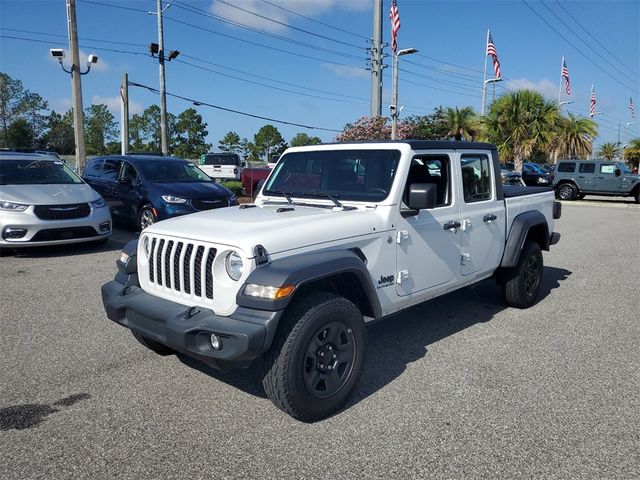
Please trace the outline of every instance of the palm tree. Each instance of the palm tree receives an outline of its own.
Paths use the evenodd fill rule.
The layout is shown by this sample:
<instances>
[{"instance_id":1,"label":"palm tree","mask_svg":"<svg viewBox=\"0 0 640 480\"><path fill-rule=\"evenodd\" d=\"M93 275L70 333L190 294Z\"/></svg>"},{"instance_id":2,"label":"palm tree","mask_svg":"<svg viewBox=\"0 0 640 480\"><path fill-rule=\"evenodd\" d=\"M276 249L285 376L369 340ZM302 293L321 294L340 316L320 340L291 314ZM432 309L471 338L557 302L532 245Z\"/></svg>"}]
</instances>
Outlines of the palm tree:
<instances>
[{"instance_id":1,"label":"palm tree","mask_svg":"<svg viewBox=\"0 0 640 480\"><path fill-rule=\"evenodd\" d=\"M462 140L463 137L470 140L477 136L479 130L478 125L477 116L472 107L465 107L461 109L448 107L445 112L446 122L447 127L449 130L447 134L448 136L452 136L458 141Z\"/></svg>"},{"instance_id":2,"label":"palm tree","mask_svg":"<svg viewBox=\"0 0 640 480\"><path fill-rule=\"evenodd\" d=\"M581 116L568 113L568 116L560 118L556 136L550 149L555 158L567 158L586 159L591 154L593 138L597 135L598 130L596 122L590 119Z\"/></svg>"},{"instance_id":3,"label":"palm tree","mask_svg":"<svg viewBox=\"0 0 640 480\"><path fill-rule=\"evenodd\" d=\"M484 139L490 142L495 143L501 156L505 159L513 158L515 170L521 170L523 161L535 150L545 150L551 146L560 118L559 108L557 102L545 100L541 94L532 90L520 90L505 94L493 102L488 115L483 119L484 131Z\"/></svg>"},{"instance_id":4,"label":"palm tree","mask_svg":"<svg viewBox=\"0 0 640 480\"><path fill-rule=\"evenodd\" d=\"M630 140L627 146L624 150L624 159L628 162L637 167L640 166L640 138L635 138Z\"/></svg>"},{"instance_id":5,"label":"palm tree","mask_svg":"<svg viewBox=\"0 0 640 480\"><path fill-rule=\"evenodd\" d=\"M612 160L620 155L621 151L620 145L618 143L608 142L602 144L596 153L596 156L603 159L611 161Z\"/></svg>"}]
</instances>

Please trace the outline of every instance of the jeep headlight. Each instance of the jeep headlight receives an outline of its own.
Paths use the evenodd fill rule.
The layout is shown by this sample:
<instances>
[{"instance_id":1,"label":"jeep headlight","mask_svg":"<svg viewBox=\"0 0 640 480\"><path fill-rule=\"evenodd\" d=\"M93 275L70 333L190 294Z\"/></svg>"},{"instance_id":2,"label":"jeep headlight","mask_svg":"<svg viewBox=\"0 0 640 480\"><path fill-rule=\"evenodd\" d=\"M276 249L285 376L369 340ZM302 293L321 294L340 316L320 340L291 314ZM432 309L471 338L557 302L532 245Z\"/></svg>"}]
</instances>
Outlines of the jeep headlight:
<instances>
[{"instance_id":1,"label":"jeep headlight","mask_svg":"<svg viewBox=\"0 0 640 480\"><path fill-rule=\"evenodd\" d=\"M232 280L237 281L241 278L244 268L242 259L238 253L234 252L227 253L225 260L225 266L227 273Z\"/></svg>"},{"instance_id":2,"label":"jeep headlight","mask_svg":"<svg viewBox=\"0 0 640 480\"><path fill-rule=\"evenodd\" d=\"M151 243L149 236L144 236L142 239L142 244L143 248L142 249L144 254L147 259L150 255Z\"/></svg>"}]
</instances>

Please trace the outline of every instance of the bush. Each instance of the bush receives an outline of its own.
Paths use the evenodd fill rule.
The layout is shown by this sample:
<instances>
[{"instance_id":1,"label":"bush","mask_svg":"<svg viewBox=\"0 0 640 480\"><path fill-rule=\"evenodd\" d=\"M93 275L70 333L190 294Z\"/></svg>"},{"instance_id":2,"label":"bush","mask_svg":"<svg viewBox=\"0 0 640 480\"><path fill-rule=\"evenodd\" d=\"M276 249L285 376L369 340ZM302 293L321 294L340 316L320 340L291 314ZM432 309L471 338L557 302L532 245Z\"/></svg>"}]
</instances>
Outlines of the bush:
<instances>
[{"instance_id":1,"label":"bush","mask_svg":"<svg viewBox=\"0 0 640 480\"><path fill-rule=\"evenodd\" d=\"M236 196L240 196L242 193L242 183L239 181L224 181L226 182L221 182L221 184L235 194Z\"/></svg>"}]
</instances>

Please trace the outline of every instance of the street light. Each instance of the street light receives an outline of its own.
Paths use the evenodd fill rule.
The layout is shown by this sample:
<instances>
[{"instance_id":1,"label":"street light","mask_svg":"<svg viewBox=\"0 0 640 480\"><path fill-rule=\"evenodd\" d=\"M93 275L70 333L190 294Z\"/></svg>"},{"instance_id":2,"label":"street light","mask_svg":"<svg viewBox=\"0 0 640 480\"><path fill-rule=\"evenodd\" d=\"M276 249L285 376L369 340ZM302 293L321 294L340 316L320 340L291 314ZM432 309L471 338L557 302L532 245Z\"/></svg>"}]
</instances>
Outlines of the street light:
<instances>
[{"instance_id":1,"label":"street light","mask_svg":"<svg viewBox=\"0 0 640 480\"><path fill-rule=\"evenodd\" d=\"M637 123L636 121L632 121L630 122L626 122L626 133L625 137L627 140L628 142L629 138L629 126ZM628 146L628 144L624 144L626 145L623 145L622 156L622 160L624 163L625 155L625 150Z\"/></svg>"},{"instance_id":2,"label":"street light","mask_svg":"<svg viewBox=\"0 0 640 480\"><path fill-rule=\"evenodd\" d=\"M562 106L562 105L574 103L574 101L563 101L559 102L559 108L563 107Z\"/></svg>"},{"instance_id":3,"label":"street light","mask_svg":"<svg viewBox=\"0 0 640 480\"><path fill-rule=\"evenodd\" d=\"M391 140L396 140L397 134L397 121L399 116L398 99L398 58L401 56L411 54L418 52L417 48L406 48L408 49L403 49L396 52L393 57L393 94L392 105L389 106L391 113L392 123Z\"/></svg>"},{"instance_id":4,"label":"street light","mask_svg":"<svg viewBox=\"0 0 640 480\"><path fill-rule=\"evenodd\" d=\"M72 74L73 68L68 70L64 67L63 60L65 55L63 49L50 49L50 53L53 58L57 59L63 71L67 73ZM98 57L94 54L90 54L87 59L87 70L83 72L78 68L78 74L83 75L89 73L92 65L98 63Z\"/></svg>"}]
</instances>

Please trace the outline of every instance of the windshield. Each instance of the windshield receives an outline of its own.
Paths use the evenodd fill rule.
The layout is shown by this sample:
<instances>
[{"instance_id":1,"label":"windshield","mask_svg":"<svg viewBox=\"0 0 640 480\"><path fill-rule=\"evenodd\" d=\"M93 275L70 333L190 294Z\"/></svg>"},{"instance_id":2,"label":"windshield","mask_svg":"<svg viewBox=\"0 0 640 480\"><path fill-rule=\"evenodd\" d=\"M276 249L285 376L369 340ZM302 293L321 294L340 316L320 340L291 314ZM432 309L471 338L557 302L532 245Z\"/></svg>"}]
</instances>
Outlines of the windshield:
<instances>
[{"instance_id":1,"label":"windshield","mask_svg":"<svg viewBox=\"0 0 640 480\"><path fill-rule=\"evenodd\" d=\"M23 185L66 184L80 184L85 183L76 175L61 161L53 161L49 159L36 160L30 159L0 159L0 184L5 185Z\"/></svg>"},{"instance_id":2,"label":"windshield","mask_svg":"<svg viewBox=\"0 0 640 480\"><path fill-rule=\"evenodd\" d=\"M275 195L282 196L283 192L293 197L324 198L328 195L341 201L357 201L378 202L384 200L389 194L398 165L401 154L399 150L336 150L332 151L314 151L289 153L281 157L263 192L267 195Z\"/></svg>"},{"instance_id":3,"label":"windshield","mask_svg":"<svg viewBox=\"0 0 640 480\"><path fill-rule=\"evenodd\" d=\"M523 165L523 169L525 172L532 173L546 173L540 167L532 163L527 163Z\"/></svg>"},{"instance_id":4,"label":"windshield","mask_svg":"<svg viewBox=\"0 0 640 480\"><path fill-rule=\"evenodd\" d=\"M142 161L136 164L142 174L142 176L151 182L161 183L196 182L212 182L211 178L194 165L186 161L179 161L163 159L155 161Z\"/></svg>"},{"instance_id":5,"label":"windshield","mask_svg":"<svg viewBox=\"0 0 640 480\"><path fill-rule=\"evenodd\" d=\"M222 165L237 166L239 163L237 155L223 155L207 154L202 157L200 163L202 165Z\"/></svg>"},{"instance_id":6,"label":"windshield","mask_svg":"<svg viewBox=\"0 0 640 480\"><path fill-rule=\"evenodd\" d=\"M626 164L622 163L617 163L616 166L622 173L626 174L630 174L631 172Z\"/></svg>"}]
</instances>

